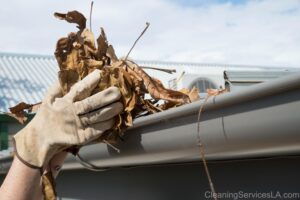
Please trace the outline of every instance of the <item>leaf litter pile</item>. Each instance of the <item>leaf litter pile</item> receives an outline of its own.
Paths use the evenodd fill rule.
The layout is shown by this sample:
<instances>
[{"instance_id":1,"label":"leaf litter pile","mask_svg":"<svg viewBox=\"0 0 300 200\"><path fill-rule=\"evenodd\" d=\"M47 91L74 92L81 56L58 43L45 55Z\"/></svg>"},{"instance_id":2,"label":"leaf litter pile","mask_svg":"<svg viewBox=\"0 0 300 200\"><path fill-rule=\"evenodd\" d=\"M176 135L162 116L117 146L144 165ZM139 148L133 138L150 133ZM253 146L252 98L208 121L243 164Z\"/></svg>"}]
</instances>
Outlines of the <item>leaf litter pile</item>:
<instances>
[{"instance_id":1,"label":"leaf litter pile","mask_svg":"<svg viewBox=\"0 0 300 200\"><path fill-rule=\"evenodd\" d=\"M199 98L197 89L189 90L185 89L181 91L176 91L165 88L162 83L158 79L151 77L137 64L133 61L127 59L128 55L123 59L119 59L115 54L113 46L108 43L106 35L103 28L101 28L101 34L95 41L93 33L86 27L86 19L82 14L77 11L72 11L65 14L57 13L53 14L58 18L67 22L77 24L78 32L72 32L66 37L59 39L56 46L55 56L60 69L59 74L59 80L65 94L67 93L74 84L82 79L96 69L101 69L101 79L93 94L103 90L111 86L115 86L119 88L122 95L121 99L124 106L124 111L118 117L115 125L112 130L103 135L100 139L114 143L121 137L125 130L133 124L133 119L139 116L159 112L174 107L189 103ZM164 104L158 105L157 100L165 100ZM146 94L150 95L152 99L145 99ZM148 23L146 28L150 25Z\"/></svg>"}]
</instances>

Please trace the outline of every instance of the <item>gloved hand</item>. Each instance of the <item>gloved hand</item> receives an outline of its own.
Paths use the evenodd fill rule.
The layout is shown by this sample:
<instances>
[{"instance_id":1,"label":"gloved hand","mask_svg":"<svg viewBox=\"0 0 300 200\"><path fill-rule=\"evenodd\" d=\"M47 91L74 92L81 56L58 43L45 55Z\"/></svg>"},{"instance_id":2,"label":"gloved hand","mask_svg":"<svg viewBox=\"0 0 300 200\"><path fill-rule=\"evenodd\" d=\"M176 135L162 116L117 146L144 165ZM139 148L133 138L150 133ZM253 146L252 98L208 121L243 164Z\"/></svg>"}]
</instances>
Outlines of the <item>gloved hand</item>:
<instances>
[{"instance_id":1,"label":"gloved hand","mask_svg":"<svg viewBox=\"0 0 300 200\"><path fill-rule=\"evenodd\" d=\"M100 79L100 70L96 70L72 87L69 93L62 97L61 87L58 83L50 89L36 115L29 124L14 136L16 154L21 161L30 167L42 169L56 153L60 152L65 149L74 145L83 145L99 137L105 131L113 127L114 121L114 117L122 111L123 107L122 103L117 102L121 96L119 89L115 87L111 87L105 90L90 96L92 91L97 85Z\"/></svg>"}]
</instances>

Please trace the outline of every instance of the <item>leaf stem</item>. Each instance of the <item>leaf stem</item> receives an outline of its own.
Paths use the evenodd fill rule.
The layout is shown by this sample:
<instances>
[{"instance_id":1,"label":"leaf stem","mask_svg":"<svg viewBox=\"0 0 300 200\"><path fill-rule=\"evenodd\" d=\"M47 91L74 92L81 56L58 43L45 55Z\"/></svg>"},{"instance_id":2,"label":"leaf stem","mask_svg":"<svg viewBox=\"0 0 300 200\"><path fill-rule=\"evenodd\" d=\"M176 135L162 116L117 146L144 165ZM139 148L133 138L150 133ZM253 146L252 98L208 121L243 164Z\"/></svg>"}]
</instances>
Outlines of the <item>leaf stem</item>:
<instances>
[{"instance_id":1,"label":"leaf stem","mask_svg":"<svg viewBox=\"0 0 300 200\"><path fill-rule=\"evenodd\" d=\"M127 54L124 60L125 61L126 61L129 55L137 43L138 41L143 35L146 31L150 25L150 23L148 22L146 22L146 26L139 36L136 40L131 48Z\"/></svg>"},{"instance_id":2,"label":"leaf stem","mask_svg":"<svg viewBox=\"0 0 300 200\"><path fill-rule=\"evenodd\" d=\"M165 72L170 74L175 73L176 73L176 70L174 69L167 69L159 68L144 66L140 66L140 68L147 69L151 69Z\"/></svg>"},{"instance_id":3,"label":"leaf stem","mask_svg":"<svg viewBox=\"0 0 300 200\"><path fill-rule=\"evenodd\" d=\"M90 11L89 24L90 22L90 30L92 33L92 16L93 6L94 2L92 0L91 4Z\"/></svg>"}]
</instances>

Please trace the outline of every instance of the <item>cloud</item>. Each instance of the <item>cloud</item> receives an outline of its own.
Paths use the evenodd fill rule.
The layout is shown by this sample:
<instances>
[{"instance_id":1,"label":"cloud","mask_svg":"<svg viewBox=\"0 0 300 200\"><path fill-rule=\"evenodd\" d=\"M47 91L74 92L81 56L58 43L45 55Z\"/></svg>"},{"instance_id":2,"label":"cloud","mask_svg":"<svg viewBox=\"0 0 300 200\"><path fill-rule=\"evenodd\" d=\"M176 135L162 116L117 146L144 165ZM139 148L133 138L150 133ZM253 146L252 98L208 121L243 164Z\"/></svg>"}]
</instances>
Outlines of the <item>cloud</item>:
<instances>
[{"instance_id":1,"label":"cloud","mask_svg":"<svg viewBox=\"0 0 300 200\"><path fill-rule=\"evenodd\" d=\"M109 41L114 45L119 56L125 55L132 44L144 27L147 20L151 23L150 29L145 34L130 56L135 59L154 60L163 60L187 62L226 63L262 65L289 66L300 67L300 0L287 0L243 1L239 4L238 1L206 1L202 4L187 3L183 1L159 0L140 1L134 0L123 1L118 0L110 1L95 1L93 16L93 30L97 36L100 25L104 27L107 33ZM0 51L47 54L52 54L57 39L71 31L76 30L74 26L54 18L52 14L56 11L64 11L77 9L83 12L88 16L89 8L87 1L61 1L57 0L47 1L30 0L24 1L11 0L0 6L0 25L1 29L0 46Z\"/></svg>"}]
</instances>

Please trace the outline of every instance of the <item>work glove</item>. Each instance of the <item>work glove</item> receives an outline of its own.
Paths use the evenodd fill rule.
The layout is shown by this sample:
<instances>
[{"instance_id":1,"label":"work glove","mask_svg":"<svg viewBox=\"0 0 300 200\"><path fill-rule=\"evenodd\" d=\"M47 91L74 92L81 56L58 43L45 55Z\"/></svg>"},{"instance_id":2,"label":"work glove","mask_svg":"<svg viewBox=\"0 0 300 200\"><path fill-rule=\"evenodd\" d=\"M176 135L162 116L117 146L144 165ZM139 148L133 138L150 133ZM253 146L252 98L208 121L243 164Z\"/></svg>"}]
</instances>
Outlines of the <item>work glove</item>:
<instances>
[{"instance_id":1,"label":"work glove","mask_svg":"<svg viewBox=\"0 0 300 200\"><path fill-rule=\"evenodd\" d=\"M48 92L39 109L36 115L29 124L14 136L16 154L21 161L32 168L37 168L41 169L48 164L49 160L56 154L70 147L80 145L84 145L99 137L103 133L107 130L111 129L114 124L114 117L124 110L122 103L118 102L121 96L119 89L115 87L111 87L105 90L90 96L92 92L97 85L100 79L100 70L96 70L75 84L66 95L62 97L61 87L57 82Z\"/></svg>"}]
</instances>

